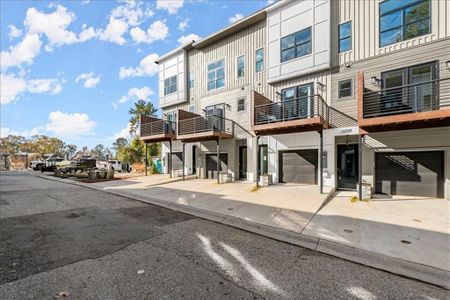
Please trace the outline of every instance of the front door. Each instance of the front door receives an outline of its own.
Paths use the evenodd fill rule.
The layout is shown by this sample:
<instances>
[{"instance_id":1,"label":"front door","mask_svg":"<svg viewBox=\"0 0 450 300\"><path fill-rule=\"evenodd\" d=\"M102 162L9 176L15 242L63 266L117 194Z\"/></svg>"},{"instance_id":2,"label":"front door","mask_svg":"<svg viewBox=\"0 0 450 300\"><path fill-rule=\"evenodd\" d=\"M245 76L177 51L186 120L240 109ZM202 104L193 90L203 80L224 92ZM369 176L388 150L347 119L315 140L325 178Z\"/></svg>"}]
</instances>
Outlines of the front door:
<instances>
[{"instance_id":1,"label":"front door","mask_svg":"<svg viewBox=\"0 0 450 300\"><path fill-rule=\"evenodd\" d=\"M196 145L193 145L192 150L192 174L196 174Z\"/></svg>"},{"instance_id":2,"label":"front door","mask_svg":"<svg viewBox=\"0 0 450 300\"><path fill-rule=\"evenodd\" d=\"M351 189L356 189L356 185L358 180L358 144L351 144L349 145L338 145L338 163L337 167L338 179L338 188Z\"/></svg>"},{"instance_id":3,"label":"front door","mask_svg":"<svg viewBox=\"0 0 450 300\"><path fill-rule=\"evenodd\" d=\"M239 179L246 179L247 175L247 146L240 146L239 149Z\"/></svg>"}]
</instances>

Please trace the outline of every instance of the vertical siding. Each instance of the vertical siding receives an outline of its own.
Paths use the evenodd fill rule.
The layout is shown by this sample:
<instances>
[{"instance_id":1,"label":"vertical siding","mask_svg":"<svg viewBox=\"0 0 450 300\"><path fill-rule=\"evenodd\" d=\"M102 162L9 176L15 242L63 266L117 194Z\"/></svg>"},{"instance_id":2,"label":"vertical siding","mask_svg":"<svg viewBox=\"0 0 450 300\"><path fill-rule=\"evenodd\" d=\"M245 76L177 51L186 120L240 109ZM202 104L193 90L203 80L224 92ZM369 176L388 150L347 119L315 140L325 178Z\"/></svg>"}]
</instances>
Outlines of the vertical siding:
<instances>
[{"instance_id":1,"label":"vertical siding","mask_svg":"<svg viewBox=\"0 0 450 300\"><path fill-rule=\"evenodd\" d=\"M446 0L431 0L432 31L430 34L407 40L381 48L379 46L379 3L383 0L339 0L334 7L334 13L338 16L337 23L332 25L338 27L340 23L351 20L353 25L352 34L352 50L342 53L338 53L338 45L334 42L335 48L333 50L338 56L338 63L340 65L365 59L407 48L420 45L441 39L450 37L450 1Z\"/></svg>"}]
</instances>

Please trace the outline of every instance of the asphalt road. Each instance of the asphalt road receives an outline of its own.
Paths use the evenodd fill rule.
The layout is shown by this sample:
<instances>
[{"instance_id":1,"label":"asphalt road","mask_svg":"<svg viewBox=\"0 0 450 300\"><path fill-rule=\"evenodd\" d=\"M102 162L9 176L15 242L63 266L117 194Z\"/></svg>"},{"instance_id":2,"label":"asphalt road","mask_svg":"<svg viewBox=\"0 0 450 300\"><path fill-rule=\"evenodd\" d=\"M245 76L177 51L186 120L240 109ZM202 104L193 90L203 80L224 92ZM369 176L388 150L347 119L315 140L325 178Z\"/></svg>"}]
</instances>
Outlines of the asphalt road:
<instances>
[{"instance_id":1,"label":"asphalt road","mask_svg":"<svg viewBox=\"0 0 450 300\"><path fill-rule=\"evenodd\" d=\"M41 179L29 173L0 172L0 299L53 299L57 293L68 292L68 299L282 299L449 299L450 291L299 247L276 241L237 229L155 206L149 205L87 188Z\"/></svg>"}]
</instances>

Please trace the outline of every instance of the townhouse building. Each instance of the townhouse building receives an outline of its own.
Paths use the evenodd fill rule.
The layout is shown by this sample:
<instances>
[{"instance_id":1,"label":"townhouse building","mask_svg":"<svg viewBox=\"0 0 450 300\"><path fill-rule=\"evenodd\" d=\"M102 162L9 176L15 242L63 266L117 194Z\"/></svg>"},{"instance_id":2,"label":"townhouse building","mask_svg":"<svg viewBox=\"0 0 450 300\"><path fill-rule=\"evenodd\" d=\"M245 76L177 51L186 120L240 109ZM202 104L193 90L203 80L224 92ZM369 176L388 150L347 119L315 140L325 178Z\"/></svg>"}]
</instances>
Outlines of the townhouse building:
<instances>
[{"instance_id":1,"label":"townhouse building","mask_svg":"<svg viewBox=\"0 0 450 300\"><path fill-rule=\"evenodd\" d=\"M162 157L166 171L173 176L195 175L199 178L214 178L222 182L234 180L258 181L263 174L275 183L317 184L321 191L325 187L344 189L356 189L359 183L370 185L375 193L450 198L450 2L435 0L382 0L358 1L305 0L301 1L279 1L203 39L189 43L159 58L159 104L163 113L161 118L141 117L141 138L147 142L162 142Z\"/></svg>"}]
</instances>

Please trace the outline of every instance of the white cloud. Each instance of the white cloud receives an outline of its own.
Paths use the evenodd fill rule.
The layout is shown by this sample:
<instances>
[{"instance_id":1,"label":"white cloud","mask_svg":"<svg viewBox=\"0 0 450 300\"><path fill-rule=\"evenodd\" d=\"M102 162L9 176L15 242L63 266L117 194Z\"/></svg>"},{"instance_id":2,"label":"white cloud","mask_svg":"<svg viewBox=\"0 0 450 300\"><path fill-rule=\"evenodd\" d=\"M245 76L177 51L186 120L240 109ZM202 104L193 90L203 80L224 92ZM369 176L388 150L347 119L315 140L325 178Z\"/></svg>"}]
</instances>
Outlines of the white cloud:
<instances>
[{"instance_id":1,"label":"white cloud","mask_svg":"<svg viewBox=\"0 0 450 300\"><path fill-rule=\"evenodd\" d=\"M9 29L8 36L10 39L17 38L21 36L22 36L23 32L22 30L17 28L13 25L9 25L8 27Z\"/></svg>"},{"instance_id":2,"label":"white cloud","mask_svg":"<svg viewBox=\"0 0 450 300\"><path fill-rule=\"evenodd\" d=\"M20 95L26 92L33 93L48 93L52 95L59 94L62 90L61 80L55 78L45 79L36 79L26 80L13 74L3 74L2 72L1 77L0 101L1 105L5 105L17 101Z\"/></svg>"},{"instance_id":3,"label":"white cloud","mask_svg":"<svg viewBox=\"0 0 450 300\"><path fill-rule=\"evenodd\" d=\"M148 8L144 9L143 2L139 1L126 1L125 5L121 5L115 8L111 12L111 16L116 19L121 19L125 21L128 25L132 26L136 26L138 25L147 18L153 16L153 11Z\"/></svg>"},{"instance_id":4,"label":"white cloud","mask_svg":"<svg viewBox=\"0 0 450 300\"><path fill-rule=\"evenodd\" d=\"M83 29L82 32L79 33L79 37L78 38L79 42L84 42L91 39L96 37L99 36L99 32L92 27L89 27L85 24L83 24L82 29Z\"/></svg>"},{"instance_id":5,"label":"white cloud","mask_svg":"<svg viewBox=\"0 0 450 300\"><path fill-rule=\"evenodd\" d=\"M276 0L267 0L267 5L269 5L273 4Z\"/></svg>"},{"instance_id":6,"label":"white cloud","mask_svg":"<svg viewBox=\"0 0 450 300\"><path fill-rule=\"evenodd\" d=\"M190 34L188 35L184 35L180 37L177 41L178 41L179 45L184 45L190 42L195 41L197 41L201 38L198 35L194 34Z\"/></svg>"},{"instance_id":7,"label":"white cloud","mask_svg":"<svg viewBox=\"0 0 450 300\"><path fill-rule=\"evenodd\" d=\"M123 36L128 30L128 25L125 21L111 17L110 16L109 22L105 29L100 31L99 36L100 40L112 42L116 43L120 45L123 45L126 41Z\"/></svg>"},{"instance_id":8,"label":"white cloud","mask_svg":"<svg viewBox=\"0 0 450 300\"><path fill-rule=\"evenodd\" d=\"M94 88L100 81L101 77L100 75L96 76L94 72L89 72L91 73L83 73L81 74L76 78L75 82L84 81L82 85L86 88Z\"/></svg>"},{"instance_id":9,"label":"white cloud","mask_svg":"<svg viewBox=\"0 0 450 300\"><path fill-rule=\"evenodd\" d=\"M129 77L133 77L152 76L158 72L158 66L155 62L159 57L157 53L154 53L150 54L140 61L140 65L135 68L131 67L125 68L126 67L121 67L119 72L119 76L121 79Z\"/></svg>"},{"instance_id":10,"label":"white cloud","mask_svg":"<svg viewBox=\"0 0 450 300\"><path fill-rule=\"evenodd\" d=\"M128 125L124 128L122 129L118 132L113 135L112 140L114 140L114 141L119 138L123 138L130 139L131 137L129 130L130 132L130 125L128 122Z\"/></svg>"},{"instance_id":11,"label":"white cloud","mask_svg":"<svg viewBox=\"0 0 450 300\"><path fill-rule=\"evenodd\" d=\"M46 48L50 51L54 45L59 46L65 44L70 44L79 42L75 33L67 30L67 28L75 19L75 14L68 11L66 7L58 5L53 13L48 14L41 12L34 8L29 8L26 14L26 18L24 22L28 29L28 34L44 34L47 36L49 43Z\"/></svg>"},{"instance_id":12,"label":"white cloud","mask_svg":"<svg viewBox=\"0 0 450 300\"><path fill-rule=\"evenodd\" d=\"M236 13L235 15L229 18L229 22L232 23L233 23L242 19L243 19L243 15L240 13Z\"/></svg>"},{"instance_id":13,"label":"white cloud","mask_svg":"<svg viewBox=\"0 0 450 300\"><path fill-rule=\"evenodd\" d=\"M0 137L6 137L9 135L14 135L18 136L29 137L40 134L40 129L38 128L33 128L30 130L26 129L26 130L19 131L15 130L11 130L10 128L5 127L1 127L0 130Z\"/></svg>"},{"instance_id":14,"label":"white cloud","mask_svg":"<svg viewBox=\"0 0 450 300\"><path fill-rule=\"evenodd\" d=\"M49 113L49 123L45 125L45 129L49 132L59 137L68 138L74 138L89 135L93 135L93 131L92 131L96 124L93 120L91 120L87 114L83 113L74 113L72 114L59 111Z\"/></svg>"},{"instance_id":15,"label":"white cloud","mask_svg":"<svg viewBox=\"0 0 450 300\"><path fill-rule=\"evenodd\" d=\"M90 3L92 1L90 0L85 0L81 1L81 3L82 5L86 5Z\"/></svg>"},{"instance_id":16,"label":"white cloud","mask_svg":"<svg viewBox=\"0 0 450 300\"><path fill-rule=\"evenodd\" d=\"M148 101L150 96L154 95L154 91L150 88L149 87L137 88L136 87L128 90L127 94L122 96L118 101L112 103L112 107L116 108L121 104L125 103L131 100L141 100Z\"/></svg>"},{"instance_id":17,"label":"white cloud","mask_svg":"<svg viewBox=\"0 0 450 300\"><path fill-rule=\"evenodd\" d=\"M165 22L159 20L152 23L146 31L143 30L139 27L135 27L130 30L130 34L134 41L138 43L152 43L158 40L164 40L168 36L169 30Z\"/></svg>"},{"instance_id":18,"label":"white cloud","mask_svg":"<svg viewBox=\"0 0 450 300\"><path fill-rule=\"evenodd\" d=\"M189 26L189 19L185 19L185 20L179 23L178 25L178 29L182 31L185 31Z\"/></svg>"},{"instance_id":19,"label":"white cloud","mask_svg":"<svg viewBox=\"0 0 450 300\"><path fill-rule=\"evenodd\" d=\"M181 7L183 6L184 0L157 0L156 7L158 9L162 9L167 10L169 14L176 14Z\"/></svg>"},{"instance_id":20,"label":"white cloud","mask_svg":"<svg viewBox=\"0 0 450 300\"><path fill-rule=\"evenodd\" d=\"M9 51L2 51L0 57L0 64L2 69L6 69L15 66L19 66L24 63L31 64L36 56L40 53L40 49L42 44L39 38L39 34L27 34L16 46L10 47Z\"/></svg>"}]
</instances>

